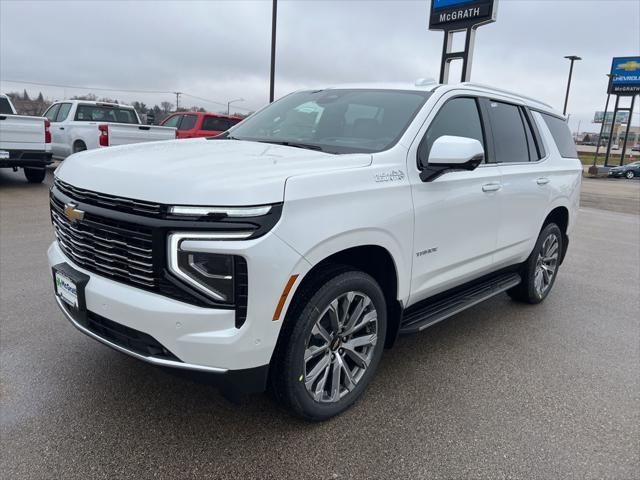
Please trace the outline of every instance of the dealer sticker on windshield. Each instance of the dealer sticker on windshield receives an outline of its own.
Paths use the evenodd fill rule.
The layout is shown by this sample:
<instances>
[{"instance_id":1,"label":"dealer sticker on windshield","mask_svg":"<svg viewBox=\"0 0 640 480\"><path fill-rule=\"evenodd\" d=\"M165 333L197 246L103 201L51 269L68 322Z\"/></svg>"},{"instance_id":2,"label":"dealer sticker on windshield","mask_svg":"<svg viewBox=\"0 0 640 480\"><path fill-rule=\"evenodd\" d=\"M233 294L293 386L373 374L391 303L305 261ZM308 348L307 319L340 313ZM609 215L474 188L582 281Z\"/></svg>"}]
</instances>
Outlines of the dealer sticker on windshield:
<instances>
[{"instance_id":1,"label":"dealer sticker on windshield","mask_svg":"<svg viewBox=\"0 0 640 480\"><path fill-rule=\"evenodd\" d=\"M0 150L0 160L5 160L10 158L10 154L8 151Z\"/></svg>"},{"instance_id":2,"label":"dealer sticker on windshield","mask_svg":"<svg viewBox=\"0 0 640 480\"><path fill-rule=\"evenodd\" d=\"M77 289L75 284L70 278L58 271L55 272L56 293L59 297L71 306L77 309L78 305L78 300Z\"/></svg>"}]
</instances>

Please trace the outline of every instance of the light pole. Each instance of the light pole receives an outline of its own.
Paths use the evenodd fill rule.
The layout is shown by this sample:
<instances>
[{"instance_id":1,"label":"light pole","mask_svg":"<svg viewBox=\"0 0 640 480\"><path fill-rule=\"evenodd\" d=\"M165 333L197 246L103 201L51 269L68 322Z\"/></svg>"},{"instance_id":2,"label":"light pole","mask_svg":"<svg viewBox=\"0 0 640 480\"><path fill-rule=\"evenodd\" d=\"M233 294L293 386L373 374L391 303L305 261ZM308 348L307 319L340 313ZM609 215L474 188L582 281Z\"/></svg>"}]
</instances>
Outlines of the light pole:
<instances>
[{"instance_id":1,"label":"light pole","mask_svg":"<svg viewBox=\"0 0 640 480\"><path fill-rule=\"evenodd\" d=\"M230 113L230 105L233 103L241 101L244 101L244 98L239 98L227 102L228 107L227 110L227 115L231 114Z\"/></svg>"},{"instance_id":2,"label":"light pole","mask_svg":"<svg viewBox=\"0 0 640 480\"><path fill-rule=\"evenodd\" d=\"M272 7L272 11L271 52L270 82L270 94L269 99L270 103L274 101L274 90L275 68L276 42L276 34L277 12L277 0L273 0Z\"/></svg>"},{"instance_id":3,"label":"light pole","mask_svg":"<svg viewBox=\"0 0 640 480\"><path fill-rule=\"evenodd\" d=\"M570 60L570 68L568 80L566 93L564 105L563 114L566 115L566 113L570 88L572 78L573 66L575 61L578 60L582 60L582 58L578 56L572 55L563 57Z\"/></svg>"}]
</instances>

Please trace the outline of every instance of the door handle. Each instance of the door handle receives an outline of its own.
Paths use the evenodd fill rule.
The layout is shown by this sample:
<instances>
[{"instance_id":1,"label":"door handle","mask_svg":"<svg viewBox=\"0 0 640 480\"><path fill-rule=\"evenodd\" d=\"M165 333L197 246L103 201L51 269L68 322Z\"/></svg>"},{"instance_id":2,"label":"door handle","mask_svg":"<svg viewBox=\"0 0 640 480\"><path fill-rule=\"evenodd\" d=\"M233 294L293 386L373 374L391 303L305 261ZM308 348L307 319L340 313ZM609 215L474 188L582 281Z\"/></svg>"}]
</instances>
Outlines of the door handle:
<instances>
[{"instance_id":1,"label":"door handle","mask_svg":"<svg viewBox=\"0 0 640 480\"><path fill-rule=\"evenodd\" d=\"M59 130L64 130L64 127L59 127Z\"/></svg>"},{"instance_id":2,"label":"door handle","mask_svg":"<svg viewBox=\"0 0 640 480\"><path fill-rule=\"evenodd\" d=\"M487 183L489 184L484 184L482 187L483 192L494 192L500 190L503 186L499 183Z\"/></svg>"},{"instance_id":3,"label":"door handle","mask_svg":"<svg viewBox=\"0 0 640 480\"><path fill-rule=\"evenodd\" d=\"M539 185L545 185L549 183L550 181L550 179L546 177L541 177L537 179L536 182Z\"/></svg>"}]
</instances>

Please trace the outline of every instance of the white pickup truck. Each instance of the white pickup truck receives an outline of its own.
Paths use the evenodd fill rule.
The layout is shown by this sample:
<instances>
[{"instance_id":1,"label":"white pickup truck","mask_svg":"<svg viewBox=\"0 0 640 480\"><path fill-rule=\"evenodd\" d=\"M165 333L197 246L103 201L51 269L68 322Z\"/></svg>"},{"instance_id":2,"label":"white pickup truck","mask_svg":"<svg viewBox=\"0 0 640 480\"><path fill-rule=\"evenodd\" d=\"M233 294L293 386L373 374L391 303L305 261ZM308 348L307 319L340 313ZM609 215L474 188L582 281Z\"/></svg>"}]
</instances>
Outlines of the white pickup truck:
<instances>
[{"instance_id":1,"label":"white pickup truck","mask_svg":"<svg viewBox=\"0 0 640 480\"><path fill-rule=\"evenodd\" d=\"M19 168L23 168L27 180L31 183L39 183L43 181L46 173L45 167L52 162L51 157L51 137L49 129L49 121L40 117L26 116L17 115L15 109L8 96L0 94L0 168L12 168L15 172Z\"/></svg>"},{"instance_id":2,"label":"white pickup truck","mask_svg":"<svg viewBox=\"0 0 640 480\"><path fill-rule=\"evenodd\" d=\"M63 159L72 154L81 151L103 147L172 139L176 138L176 128L142 125L137 113L133 107L119 104L78 100L55 102L43 115L51 122L52 142L52 153L55 158Z\"/></svg>"}]
</instances>

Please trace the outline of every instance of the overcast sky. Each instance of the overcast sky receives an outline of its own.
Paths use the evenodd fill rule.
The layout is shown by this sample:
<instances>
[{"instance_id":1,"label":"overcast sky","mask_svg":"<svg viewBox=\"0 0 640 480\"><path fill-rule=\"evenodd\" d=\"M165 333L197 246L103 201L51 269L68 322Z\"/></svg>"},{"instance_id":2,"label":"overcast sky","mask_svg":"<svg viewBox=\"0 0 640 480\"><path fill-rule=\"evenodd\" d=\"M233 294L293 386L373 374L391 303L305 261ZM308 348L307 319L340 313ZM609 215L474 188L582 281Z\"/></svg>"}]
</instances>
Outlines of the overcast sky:
<instances>
[{"instance_id":1,"label":"overcast sky","mask_svg":"<svg viewBox=\"0 0 640 480\"><path fill-rule=\"evenodd\" d=\"M198 1L56 1L0 0L0 90L8 91L22 90L58 99L88 92L71 88L41 87L6 82L12 80L119 89L177 91L223 103L239 97L247 99L235 105L254 110L268 101L271 12L271 1L208 0ZM612 57L640 54L640 0L500 0L496 23L478 29L471 80L527 94L562 109L569 64L563 57L574 53L585 59L575 65L569 108L572 129L598 131L598 127L591 123L594 111L604 109L607 77ZM278 8L278 38L276 80L276 97L296 89L350 82L411 82L420 77L438 77L443 33L427 31L428 0L406 1L352 1L280 0ZM150 104L176 100L174 95L99 91L93 93L127 102L138 99ZM182 105L199 105L214 111L224 109L219 105L183 96Z\"/></svg>"}]
</instances>

